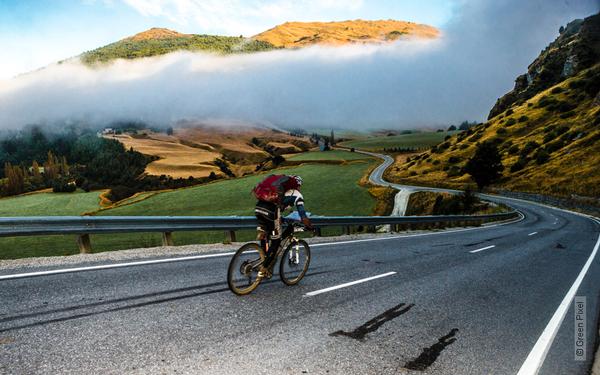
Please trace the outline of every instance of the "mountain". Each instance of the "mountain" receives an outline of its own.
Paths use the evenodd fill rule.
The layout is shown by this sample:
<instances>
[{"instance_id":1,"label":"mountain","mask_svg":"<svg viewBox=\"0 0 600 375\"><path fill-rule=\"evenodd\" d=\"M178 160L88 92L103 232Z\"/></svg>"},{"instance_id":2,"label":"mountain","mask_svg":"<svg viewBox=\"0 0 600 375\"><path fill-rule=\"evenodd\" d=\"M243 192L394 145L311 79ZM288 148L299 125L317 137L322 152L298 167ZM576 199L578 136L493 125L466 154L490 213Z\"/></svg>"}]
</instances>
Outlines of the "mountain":
<instances>
[{"instance_id":1,"label":"mountain","mask_svg":"<svg viewBox=\"0 0 600 375\"><path fill-rule=\"evenodd\" d=\"M583 20L579 19L571 22L565 27L561 27L559 31L560 34L556 40L548 45L534 61L529 65L527 73L517 77L514 89L499 99L490 112L489 118L494 117L509 108L512 104L529 99L541 91L562 82L566 78L575 75L581 71L588 68L600 60L600 15L595 15Z\"/></svg>"},{"instance_id":2,"label":"mountain","mask_svg":"<svg viewBox=\"0 0 600 375\"><path fill-rule=\"evenodd\" d=\"M275 49L270 43L242 37L188 34L183 34L167 29L154 28L116 42L84 53L80 57L81 61L89 65L101 62L106 62L116 59L131 59L161 55L180 50L209 52L225 54L257 52Z\"/></svg>"},{"instance_id":3,"label":"mountain","mask_svg":"<svg viewBox=\"0 0 600 375\"><path fill-rule=\"evenodd\" d=\"M431 26L409 22L392 20L380 20L376 21L360 20L338 22L287 22L254 36L252 39L267 42L277 47L291 48L319 44L335 45L377 43L394 41L404 37L435 38L439 36L439 31Z\"/></svg>"},{"instance_id":4,"label":"mountain","mask_svg":"<svg viewBox=\"0 0 600 375\"><path fill-rule=\"evenodd\" d=\"M164 28L153 28L105 46L83 53L80 57L81 61L88 65L105 62L120 58L125 59L130 59L160 55L180 50L209 52L224 54L259 52L282 48L295 48L318 44L334 45L376 43L390 42L405 37L434 38L439 36L439 31L431 26L409 22L389 20L373 21L356 20L340 22L288 22L250 38L212 35L184 34Z\"/></svg>"},{"instance_id":5,"label":"mountain","mask_svg":"<svg viewBox=\"0 0 600 375\"><path fill-rule=\"evenodd\" d=\"M478 144L492 141L499 149L504 167L503 176L493 187L519 191L532 192L564 197L579 196L600 197L600 56L598 47L600 42L600 14L579 21L575 21L560 30L560 34L530 66L527 74L518 78L515 89L498 100L491 112L488 121L451 137L430 150L398 163L390 173L389 179L399 182L460 187L473 182L463 169L467 160L472 157Z\"/></svg>"}]
</instances>

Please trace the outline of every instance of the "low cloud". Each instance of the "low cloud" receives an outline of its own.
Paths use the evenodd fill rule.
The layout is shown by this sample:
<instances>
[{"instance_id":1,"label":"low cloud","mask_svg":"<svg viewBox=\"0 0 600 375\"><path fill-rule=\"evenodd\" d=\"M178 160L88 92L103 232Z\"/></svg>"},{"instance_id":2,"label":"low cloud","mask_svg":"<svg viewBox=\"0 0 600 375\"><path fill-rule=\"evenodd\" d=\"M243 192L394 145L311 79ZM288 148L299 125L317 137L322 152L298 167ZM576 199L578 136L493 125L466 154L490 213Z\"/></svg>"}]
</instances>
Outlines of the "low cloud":
<instances>
[{"instance_id":1,"label":"low cloud","mask_svg":"<svg viewBox=\"0 0 600 375\"><path fill-rule=\"evenodd\" d=\"M0 128L14 128L33 123L50 125L68 122L83 122L100 127L116 121L140 121L155 125L167 125L183 120L209 121L214 120L301 127L404 128L435 126L468 120L483 120L496 99L511 88L513 81L558 33L558 27L575 18L587 16L599 10L596 1L533 1L477 2L461 4L457 17L443 31L443 37L434 41L404 40L391 45L352 46L333 48L321 47L243 55L219 56L196 53L175 53L164 56L130 61L118 61L104 68L91 69L75 61L52 66L0 84Z\"/></svg>"}]
</instances>

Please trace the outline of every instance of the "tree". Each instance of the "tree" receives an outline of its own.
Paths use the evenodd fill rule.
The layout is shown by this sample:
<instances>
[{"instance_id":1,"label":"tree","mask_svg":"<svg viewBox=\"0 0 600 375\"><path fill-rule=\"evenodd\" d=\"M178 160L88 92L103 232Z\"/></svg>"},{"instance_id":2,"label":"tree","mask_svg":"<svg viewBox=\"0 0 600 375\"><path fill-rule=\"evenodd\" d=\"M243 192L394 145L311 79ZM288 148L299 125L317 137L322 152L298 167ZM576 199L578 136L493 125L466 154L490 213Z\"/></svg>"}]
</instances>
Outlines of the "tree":
<instances>
[{"instance_id":1,"label":"tree","mask_svg":"<svg viewBox=\"0 0 600 375\"><path fill-rule=\"evenodd\" d=\"M168 127L166 131L166 134L169 135L173 135L174 132L173 127Z\"/></svg>"},{"instance_id":2,"label":"tree","mask_svg":"<svg viewBox=\"0 0 600 375\"><path fill-rule=\"evenodd\" d=\"M455 125L451 125L448 129L448 131L453 131L457 130L457 127Z\"/></svg>"},{"instance_id":3,"label":"tree","mask_svg":"<svg viewBox=\"0 0 600 375\"><path fill-rule=\"evenodd\" d=\"M333 147L335 144L334 132L333 129L331 130L330 143Z\"/></svg>"},{"instance_id":4,"label":"tree","mask_svg":"<svg viewBox=\"0 0 600 375\"><path fill-rule=\"evenodd\" d=\"M491 142L484 142L479 144L473 157L469 159L464 169L466 173L470 174L477 184L480 190L494 182L500 177L504 167L501 161L501 156L496 145Z\"/></svg>"}]
</instances>

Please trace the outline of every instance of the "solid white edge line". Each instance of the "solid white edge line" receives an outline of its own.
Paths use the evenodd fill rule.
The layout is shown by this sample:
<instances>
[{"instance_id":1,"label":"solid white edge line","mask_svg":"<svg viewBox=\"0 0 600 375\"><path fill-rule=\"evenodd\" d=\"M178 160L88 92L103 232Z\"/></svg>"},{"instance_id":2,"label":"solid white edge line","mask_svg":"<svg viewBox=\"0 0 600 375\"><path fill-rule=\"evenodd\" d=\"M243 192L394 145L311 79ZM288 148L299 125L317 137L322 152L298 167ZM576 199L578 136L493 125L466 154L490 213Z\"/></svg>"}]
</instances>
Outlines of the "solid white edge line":
<instances>
[{"instance_id":1,"label":"solid white edge line","mask_svg":"<svg viewBox=\"0 0 600 375\"><path fill-rule=\"evenodd\" d=\"M236 252L227 252L225 253L209 254L193 256L174 258L163 259L143 261L122 263L83 267L72 268L33 272L0 276L0 280L5 280L48 275L79 272L97 270L137 266L185 261L233 255Z\"/></svg>"},{"instance_id":2,"label":"solid white edge line","mask_svg":"<svg viewBox=\"0 0 600 375\"><path fill-rule=\"evenodd\" d=\"M6 275L0 275L0 280L7 280L31 277L45 276L66 273L82 272L118 268L156 264L175 262L196 260L206 258L220 257L232 255L236 252L228 252L224 253L208 254L203 255L144 261L110 264L95 266L81 267L34 272ZM332 246L344 244L405 238L451 233L490 228L519 222L524 220L525 216L519 212L522 217L518 220L513 220L487 226L429 233L425 233L410 235L354 240L335 242L311 244L310 247Z\"/></svg>"},{"instance_id":3,"label":"solid white edge line","mask_svg":"<svg viewBox=\"0 0 600 375\"><path fill-rule=\"evenodd\" d=\"M536 230L535 232L529 233L528 236L532 236L538 233Z\"/></svg>"},{"instance_id":4,"label":"solid white edge line","mask_svg":"<svg viewBox=\"0 0 600 375\"><path fill-rule=\"evenodd\" d=\"M552 343L569 309L572 301L576 293L595 257L600 246L600 236L599 236L594 248L588 259L581 270L578 276L567 293L540 336L525 361L522 365L517 375L533 375L537 374L541 368Z\"/></svg>"},{"instance_id":5,"label":"solid white edge line","mask_svg":"<svg viewBox=\"0 0 600 375\"><path fill-rule=\"evenodd\" d=\"M397 273L394 271L366 278L338 285L322 289L306 293L305 296L313 296L331 291L343 288L362 283L377 279L384 277L390 276Z\"/></svg>"},{"instance_id":6,"label":"solid white edge line","mask_svg":"<svg viewBox=\"0 0 600 375\"><path fill-rule=\"evenodd\" d=\"M489 249L496 247L496 245L492 245L482 248L470 251L468 252L472 253L475 253Z\"/></svg>"}]
</instances>

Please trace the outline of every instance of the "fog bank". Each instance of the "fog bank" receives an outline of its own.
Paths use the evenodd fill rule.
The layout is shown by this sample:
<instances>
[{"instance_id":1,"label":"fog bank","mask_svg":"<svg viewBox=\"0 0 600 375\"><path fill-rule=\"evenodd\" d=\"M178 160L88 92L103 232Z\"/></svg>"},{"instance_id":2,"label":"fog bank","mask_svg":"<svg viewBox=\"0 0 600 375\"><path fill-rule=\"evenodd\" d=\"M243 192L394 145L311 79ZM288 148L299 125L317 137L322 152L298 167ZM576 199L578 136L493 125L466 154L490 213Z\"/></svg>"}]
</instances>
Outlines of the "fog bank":
<instances>
[{"instance_id":1,"label":"fog bank","mask_svg":"<svg viewBox=\"0 0 600 375\"><path fill-rule=\"evenodd\" d=\"M168 125L181 120L220 121L225 123L229 120L289 127L411 128L457 123L463 120L484 120L496 99L512 88L513 81L558 33L558 28L575 18L582 18L600 10L597 1L514 1L463 1L458 7L456 16L443 31L443 37L435 41L405 40L390 45L334 47L315 47L298 50L227 56L182 52L159 57L117 62L101 69L91 69L73 61L51 66L9 81L0 81L0 128L15 128L34 123L49 125L71 122L82 122L102 127L115 121L141 121L153 125Z\"/></svg>"}]
</instances>

